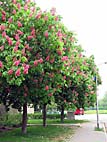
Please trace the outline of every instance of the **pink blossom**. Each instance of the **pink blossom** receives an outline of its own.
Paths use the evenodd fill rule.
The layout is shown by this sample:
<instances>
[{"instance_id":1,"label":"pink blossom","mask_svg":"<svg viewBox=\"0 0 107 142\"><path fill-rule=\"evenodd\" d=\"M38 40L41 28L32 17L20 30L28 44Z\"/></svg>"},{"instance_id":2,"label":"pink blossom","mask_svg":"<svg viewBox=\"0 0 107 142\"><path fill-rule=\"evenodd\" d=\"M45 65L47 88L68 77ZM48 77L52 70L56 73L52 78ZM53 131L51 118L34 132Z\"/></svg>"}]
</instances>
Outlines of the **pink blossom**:
<instances>
[{"instance_id":1,"label":"pink blossom","mask_svg":"<svg viewBox=\"0 0 107 142\"><path fill-rule=\"evenodd\" d=\"M19 3L17 3L17 8L20 9L21 8L21 4Z\"/></svg>"},{"instance_id":2,"label":"pink blossom","mask_svg":"<svg viewBox=\"0 0 107 142\"><path fill-rule=\"evenodd\" d=\"M0 68L4 67L3 66L3 64L1 60L0 62Z\"/></svg>"},{"instance_id":3,"label":"pink blossom","mask_svg":"<svg viewBox=\"0 0 107 142\"><path fill-rule=\"evenodd\" d=\"M16 41L17 40L19 40L19 35L17 33L15 36Z\"/></svg>"},{"instance_id":4,"label":"pink blossom","mask_svg":"<svg viewBox=\"0 0 107 142\"><path fill-rule=\"evenodd\" d=\"M4 50L4 46L3 44L0 48L1 52L2 51Z\"/></svg>"},{"instance_id":5,"label":"pink blossom","mask_svg":"<svg viewBox=\"0 0 107 142\"><path fill-rule=\"evenodd\" d=\"M50 60L50 63L52 63L56 60L54 58Z\"/></svg>"},{"instance_id":6,"label":"pink blossom","mask_svg":"<svg viewBox=\"0 0 107 142\"><path fill-rule=\"evenodd\" d=\"M22 52L22 55L25 55L25 48L23 48L21 52Z\"/></svg>"},{"instance_id":7,"label":"pink blossom","mask_svg":"<svg viewBox=\"0 0 107 142\"><path fill-rule=\"evenodd\" d=\"M49 61L50 57L49 54L46 58L46 61Z\"/></svg>"},{"instance_id":8,"label":"pink blossom","mask_svg":"<svg viewBox=\"0 0 107 142\"><path fill-rule=\"evenodd\" d=\"M14 62L17 60L15 56L13 59L13 63Z\"/></svg>"},{"instance_id":9,"label":"pink blossom","mask_svg":"<svg viewBox=\"0 0 107 142\"><path fill-rule=\"evenodd\" d=\"M26 49L29 49L29 45L27 43L25 46Z\"/></svg>"},{"instance_id":10,"label":"pink blossom","mask_svg":"<svg viewBox=\"0 0 107 142\"><path fill-rule=\"evenodd\" d=\"M27 11L28 10L28 6L27 3L24 7L24 10Z\"/></svg>"},{"instance_id":11,"label":"pink blossom","mask_svg":"<svg viewBox=\"0 0 107 142\"><path fill-rule=\"evenodd\" d=\"M43 63L43 59L41 57L38 61L39 63Z\"/></svg>"},{"instance_id":12,"label":"pink blossom","mask_svg":"<svg viewBox=\"0 0 107 142\"><path fill-rule=\"evenodd\" d=\"M36 59L34 62L34 66L37 66L38 65L38 61Z\"/></svg>"},{"instance_id":13,"label":"pink blossom","mask_svg":"<svg viewBox=\"0 0 107 142\"><path fill-rule=\"evenodd\" d=\"M0 25L0 31L2 31L6 29L5 25Z\"/></svg>"},{"instance_id":14,"label":"pink blossom","mask_svg":"<svg viewBox=\"0 0 107 142\"><path fill-rule=\"evenodd\" d=\"M65 79L66 79L66 76L62 77Z\"/></svg>"},{"instance_id":15,"label":"pink blossom","mask_svg":"<svg viewBox=\"0 0 107 142\"><path fill-rule=\"evenodd\" d=\"M66 51L66 48L63 48L63 51Z\"/></svg>"},{"instance_id":16,"label":"pink blossom","mask_svg":"<svg viewBox=\"0 0 107 142\"><path fill-rule=\"evenodd\" d=\"M33 13L31 13L30 12L29 17L32 17Z\"/></svg>"},{"instance_id":17,"label":"pink blossom","mask_svg":"<svg viewBox=\"0 0 107 142\"><path fill-rule=\"evenodd\" d=\"M18 66L20 64L20 60L16 60L18 61L15 61L13 65Z\"/></svg>"},{"instance_id":18,"label":"pink blossom","mask_svg":"<svg viewBox=\"0 0 107 142\"><path fill-rule=\"evenodd\" d=\"M6 20L6 16L4 15L2 15L2 21L5 21Z\"/></svg>"},{"instance_id":19,"label":"pink blossom","mask_svg":"<svg viewBox=\"0 0 107 142\"><path fill-rule=\"evenodd\" d=\"M27 3L31 2L31 0L26 0Z\"/></svg>"},{"instance_id":20,"label":"pink blossom","mask_svg":"<svg viewBox=\"0 0 107 142\"><path fill-rule=\"evenodd\" d=\"M22 27L22 23L19 21L17 21L18 26L19 28Z\"/></svg>"},{"instance_id":21,"label":"pink blossom","mask_svg":"<svg viewBox=\"0 0 107 142\"><path fill-rule=\"evenodd\" d=\"M88 96L88 93L85 93L85 96Z\"/></svg>"},{"instance_id":22,"label":"pink blossom","mask_svg":"<svg viewBox=\"0 0 107 142\"><path fill-rule=\"evenodd\" d=\"M7 36L6 35L6 39L8 42L8 43L10 47L13 43L11 39Z\"/></svg>"},{"instance_id":23,"label":"pink blossom","mask_svg":"<svg viewBox=\"0 0 107 142\"><path fill-rule=\"evenodd\" d=\"M73 42L74 42L74 38L72 37L69 39Z\"/></svg>"},{"instance_id":24,"label":"pink blossom","mask_svg":"<svg viewBox=\"0 0 107 142\"><path fill-rule=\"evenodd\" d=\"M46 92L47 91L49 90L49 86L47 84L45 87Z\"/></svg>"},{"instance_id":25,"label":"pink blossom","mask_svg":"<svg viewBox=\"0 0 107 142\"><path fill-rule=\"evenodd\" d=\"M57 34L58 37L62 37L62 35L61 31L58 31Z\"/></svg>"},{"instance_id":26,"label":"pink blossom","mask_svg":"<svg viewBox=\"0 0 107 142\"><path fill-rule=\"evenodd\" d=\"M26 93L24 93L25 98L28 94Z\"/></svg>"},{"instance_id":27,"label":"pink blossom","mask_svg":"<svg viewBox=\"0 0 107 142\"><path fill-rule=\"evenodd\" d=\"M18 46L20 45L20 41L18 40L15 45Z\"/></svg>"},{"instance_id":28,"label":"pink blossom","mask_svg":"<svg viewBox=\"0 0 107 142\"><path fill-rule=\"evenodd\" d=\"M9 23L12 23L12 18L11 16L8 20Z\"/></svg>"},{"instance_id":29,"label":"pink blossom","mask_svg":"<svg viewBox=\"0 0 107 142\"><path fill-rule=\"evenodd\" d=\"M16 4L16 1L18 0L12 0L13 4Z\"/></svg>"},{"instance_id":30,"label":"pink blossom","mask_svg":"<svg viewBox=\"0 0 107 142\"><path fill-rule=\"evenodd\" d=\"M0 2L0 5L2 5L2 2Z\"/></svg>"},{"instance_id":31,"label":"pink blossom","mask_svg":"<svg viewBox=\"0 0 107 142\"><path fill-rule=\"evenodd\" d=\"M22 66L26 69L29 69L31 67L29 65L24 63Z\"/></svg>"},{"instance_id":32,"label":"pink blossom","mask_svg":"<svg viewBox=\"0 0 107 142\"><path fill-rule=\"evenodd\" d=\"M36 9L35 7L31 7L31 9L30 10L34 13Z\"/></svg>"},{"instance_id":33,"label":"pink blossom","mask_svg":"<svg viewBox=\"0 0 107 142\"><path fill-rule=\"evenodd\" d=\"M28 68L24 68L23 74L28 74Z\"/></svg>"},{"instance_id":34,"label":"pink blossom","mask_svg":"<svg viewBox=\"0 0 107 142\"><path fill-rule=\"evenodd\" d=\"M15 15L16 14L16 10L15 9L11 12Z\"/></svg>"},{"instance_id":35,"label":"pink blossom","mask_svg":"<svg viewBox=\"0 0 107 142\"><path fill-rule=\"evenodd\" d=\"M37 14L35 18L38 19L42 18L41 17L42 12L41 14L41 12Z\"/></svg>"},{"instance_id":36,"label":"pink blossom","mask_svg":"<svg viewBox=\"0 0 107 142\"><path fill-rule=\"evenodd\" d=\"M15 52L18 50L18 46L15 46L13 49L14 53Z\"/></svg>"},{"instance_id":37,"label":"pink blossom","mask_svg":"<svg viewBox=\"0 0 107 142\"><path fill-rule=\"evenodd\" d=\"M19 30L17 30L17 31L19 35L23 35L23 32Z\"/></svg>"},{"instance_id":38,"label":"pink blossom","mask_svg":"<svg viewBox=\"0 0 107 142\"><path fill-rule=\"evenodd\" d=\"M6 12L4 11L2 11L2 15L6 15Z\"/></svg>"},{"instance_id":39,"label":"pink blossom","mask_svg":"<svg viewBox=\"0 0 107 142\"><path fill-rule=\"evenodd\" d=\"M56 8L52 8L50 11L53 16L54 16L56 12Z\"/></svg>"},{"instance_id":40,"label":"pink blossom","mask_svg":"<svg viewBox=\"0 0 107 142\"><path fill-rule=\"evenodd\" d=\"M13 70L11 68L9 71L8 69L8 74L11 75L13 74Z\"/></svg>"},{"instance_id":41,"label":"pink blossom","mask_svg":"<svg viewBox=\"0 0 107 142\"><path fill-rule=\"evenodd\" d=\"M57 51L58 55L62 55L62 51L58 49Z\"/></svg>"},{"instance_id":42,"label":"pink blossom","mask_svg":"<svg viewBox=\"0 0 107 142\"><path fill-rule=\"evenodd\" d=\"M62 61L67 61L68 60L68 56L63 56L62 59Z\"/></svg>"},{"instance_id":43,"label":"pink blossom","mask_svg":"<svg viewBox=\"0 0 107 142\"><path fill-rule=\"evenodd\" d=\"M8 41L10 47L13 43L11 39L10 39Z\"/></svg>"},{"instance_id":44,"label":"pink blossom","mask_svg":"<svg viewBox=\"0 0 107 142\"><path fill-rule=\"evenodd\" d=\"M58 21L59 19L59 17L57 15L55 18L55 21Z\"/></svg>"},{"instance_id":45,"label":"pink blossom","mask_svg":"<svg viewBox=\"0 0 107 142\"><path fill-rule=\"evenodd\" d=\"M31 67L28 65L24 66L28 69Z\"/></svg>"},{"instance_id":46,"label":"pink blossom","mask_svg":"<svg viewBox=\"0 0 107 142\"><path fill-rule=\"evenodd\" d=\"M49 92L48 96L52 96L54 94L50 93Z\"/></svg>"},{"instance_id":47,"label":"pink blossom","mask_svg":"<svg viewBox=\"0 0 107 142\"><path fill-rule=\"evenodd\" d=\"M48 16L45 16L44 19L46 21L48 21Z\"/></svg>"},{"instance_id":48,"label":"pink blossom","mask_svg":"<svg viewBox=\"0 0 107 142\"><path fill-rule=\"evenodd\" d=\"M21 68L17 69L16 73L15 71L15 76L20 76L20 72L21 74L20 69Z\"/></svg>"},{"instance_id":49,"label":"pink blossom","mask_svg":"<svg viewBox=\"0 0 107 142\"><path fill-rule=\"evenodd\" d=\"M49 35L47 30L46 32L45 30L44 35L47 39Z\"/></svg>"},{"instance_id":50,"label":"pink blossom","mask_svg":"<svg viewBox=\"0 0 107 142\"><path fill-rule=\"evenodd\" d=\"M32 36L28 36L27 39L30 40L34 37L31 35Z\"/></svg>"},{"instance_id":51,"label":"pink blossom","mask_svg":"<svg viewBox=\"0 0 107 142\"><path fill-rule=\"evenodd\" d=\"M35 29L32 29L31 34L33 36L35 36Z\"/></svg>"}]
</instances>

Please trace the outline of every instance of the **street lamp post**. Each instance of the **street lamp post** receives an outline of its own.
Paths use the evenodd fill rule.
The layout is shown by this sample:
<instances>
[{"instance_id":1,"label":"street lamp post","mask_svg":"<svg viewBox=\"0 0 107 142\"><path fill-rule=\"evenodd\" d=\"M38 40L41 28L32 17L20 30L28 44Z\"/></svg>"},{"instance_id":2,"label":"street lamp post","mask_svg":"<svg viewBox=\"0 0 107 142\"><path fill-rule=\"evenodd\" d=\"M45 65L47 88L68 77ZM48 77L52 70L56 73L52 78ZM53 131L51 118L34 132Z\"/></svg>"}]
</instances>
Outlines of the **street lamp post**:
<instances>
[{"instance_id":1,"label":"street lamp post","mask_svg":"<svg viewBox=\"0 0 107 142\"><path fill-rule=\"evenodd\" d=\"M98 99L97 86L97 75L95 79L96 83L96 108L97 120L97 127L99 130L99 110L98 103Z\"/></svg>"},{"instance_id":2,"label":"street lamp post","mask_svg":"<svg viewBox=\"0 0 107 142\"><path fill-rule=\"evenodd\" d=\"M98 94L97 89L98 81L97 83L98 79L97 81L97 76L95 77L96 87L96 108L97 120L97 127L99 130L99 112L98 99ZM107 62L105 62L98 65L107 64Z\"/></svg>"}]
</instances>

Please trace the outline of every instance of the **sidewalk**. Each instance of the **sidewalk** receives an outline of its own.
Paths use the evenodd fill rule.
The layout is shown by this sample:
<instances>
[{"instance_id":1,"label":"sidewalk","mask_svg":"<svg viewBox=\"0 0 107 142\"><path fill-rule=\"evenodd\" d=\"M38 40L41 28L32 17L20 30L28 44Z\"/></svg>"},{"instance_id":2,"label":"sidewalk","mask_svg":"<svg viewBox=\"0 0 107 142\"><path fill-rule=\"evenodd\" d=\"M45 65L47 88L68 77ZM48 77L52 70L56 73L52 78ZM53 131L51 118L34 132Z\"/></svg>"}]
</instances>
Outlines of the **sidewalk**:
<instances>
[{"instance_id":1,"label":"sidewalk","mask_svg":"<svg viewBox=\"0 0 107 142\"><path fill-rule=\"evenodd\" d=\"M104 132L100 131L96 131L94 130L96 126L96 123L94 122L89 122L91 123L86 123L82 124L80 128L77 129L75 133L71 138L72 139L65 141L68 142L107 142L106 137ZM100 125L102 128L101 124Z\"/></svg>"}]
</instances>

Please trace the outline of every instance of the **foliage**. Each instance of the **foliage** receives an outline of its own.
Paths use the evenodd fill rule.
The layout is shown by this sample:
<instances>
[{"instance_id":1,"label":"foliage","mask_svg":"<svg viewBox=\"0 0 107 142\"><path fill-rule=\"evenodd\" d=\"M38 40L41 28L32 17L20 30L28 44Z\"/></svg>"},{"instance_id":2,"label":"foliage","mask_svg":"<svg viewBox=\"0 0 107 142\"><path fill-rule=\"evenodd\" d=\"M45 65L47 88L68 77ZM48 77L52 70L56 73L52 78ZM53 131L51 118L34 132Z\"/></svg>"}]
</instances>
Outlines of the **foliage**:
<instances>
[{"instance_id":1,"label":"foliage","mask_svg":"<svg viewBox=\"0 0 107 142\"><path fill-rule=\"evenodd\" d=\"M14 114L9 114L7 113L4 117L3 115L3 119L0 119L0 125L13 126L22 124L21 123L21 114L16 114L12 115Z\"/></svg>"},{"instance_id":2,"label":"foliage","mask_svg":"<svg viewBox=\"0 0 107 142\"><path fill-rule=\"evenodd\" d=\"M28 114L28 119L42 119L43 115L42 117L42 114ZM47 119L56 119L60 118L60 114L47 114ZM65 114L64 116L66 116Z\"/></svg>"},{"instance_id":3,"label":"foliage","mask_svg":"<svg viewBox=\"0 0 107 142\"><path fill-rule=\"evenodd\" d=\"M99 107L100 109L104 109L107 110L107 92L106 92L103 98L99 100Z\"/></svg>"},{"instance_id":4,"label":"foliage","mask_svg":"<svg viewBox=\"0 0 107 142\"><path fill-rule=\"evenodd\" d=\"M37 5L28 1L24 2L20 0L14 1L11 0L7 1L1 2L1 6L0 10L1 17L0 35L1 39L0 46L0 63L1 85L5 80L6 84L2 86L2 94L5 94L5 99L10 100L9 105L12 103L15 108L14 104L19 104L19 110L21 105L26 101L30 103L38 99L42 103L49 103L51 98L53 94L56 90L60 91L60 88L57 88L58 85L62 85L65 83L62 76L61 72L65 71L64 65L62 60L65 56L65 52L63 49L64 44L62 40L63 36L60 30L66 31L66 29L60 22L60 16L55 15L55 9L52 9L51 12L42 12L40 8L36 6Z\"/></svg>"}]
</instances>

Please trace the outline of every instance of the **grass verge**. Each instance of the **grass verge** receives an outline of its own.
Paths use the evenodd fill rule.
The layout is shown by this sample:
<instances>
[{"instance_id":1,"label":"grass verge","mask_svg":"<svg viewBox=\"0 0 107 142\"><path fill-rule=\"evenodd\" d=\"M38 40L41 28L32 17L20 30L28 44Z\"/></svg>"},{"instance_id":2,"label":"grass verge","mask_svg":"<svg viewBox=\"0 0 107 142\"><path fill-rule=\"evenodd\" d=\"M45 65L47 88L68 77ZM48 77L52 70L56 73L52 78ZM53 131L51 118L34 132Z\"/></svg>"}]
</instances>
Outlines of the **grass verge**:
<instances>
[{"instance_id":1,"label":"grass verge","mask_svg":"<svg viewBox=\"0 0 107 142\"><path fill-rule=\"evenodd\" d=\"M95 127L95 131L104 131L103 128L99 128Z\"/></svg>"},{"instance_id":2,"label":"grass verge","mask_svg":"<svg viewBox=\"0 0 107 142\"><path fill-rule=\"evenodd\" d=\"M96 110L88 110L84 112L86 113L84 114L96 114ZM99 110L99 114L107 114L107 110Z\"/></svg>"},{"instance_id":3,"label":"grass verge","mask_svg":"<svg viewBox=\"0 0 107 142\"><path fill-rule=\"evenodd\" d=\"M21 132L20 128L15 129L11 131L8 131L0 133L0 141L3 142L64 142L65 139L70 136L74 133L74 128L70 127L58 126L48 126L45 128L41 126L31 126L26 130L28 130L27 134L22 135Z\"/></svg>"}]
</instances>

